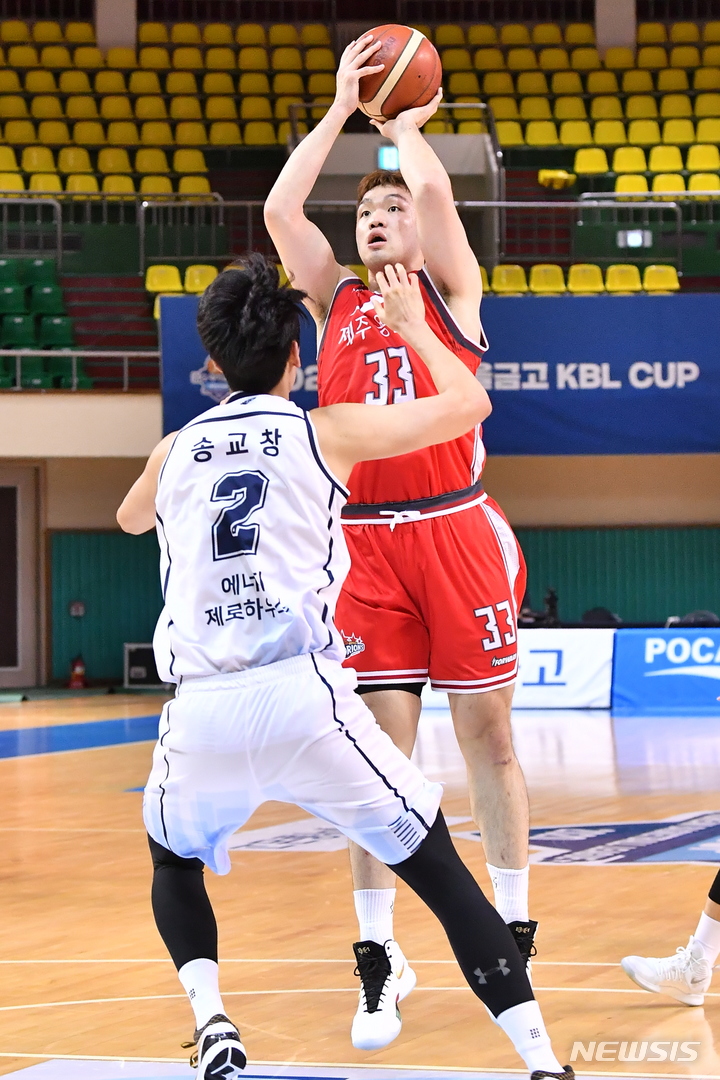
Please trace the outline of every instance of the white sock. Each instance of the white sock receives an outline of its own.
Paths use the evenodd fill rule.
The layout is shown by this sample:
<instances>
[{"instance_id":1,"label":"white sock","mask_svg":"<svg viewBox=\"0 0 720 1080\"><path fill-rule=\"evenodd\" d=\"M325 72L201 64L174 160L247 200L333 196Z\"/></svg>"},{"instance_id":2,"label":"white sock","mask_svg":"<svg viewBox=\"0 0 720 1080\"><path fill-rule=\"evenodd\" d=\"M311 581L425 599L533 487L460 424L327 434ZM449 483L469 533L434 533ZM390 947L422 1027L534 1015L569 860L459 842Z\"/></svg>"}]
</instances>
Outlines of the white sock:
<instances>
[{"instance_id":1,"label":"white sock","mask_svg":"<svg viewBox=\"0 0 720 1080\"><path fill-rule=\"evenodd\" d=\"M225 1010L219 990L219 978L218 963L206 958L199 958L185 964L178 972L179 979L188 995L194 1014L197 1028L202 1028L213 1015L220 1013L224 1014Z\"/></svg>"},{"instance_id":2,"label":"white sock","mask_svg":"<svg viewBox=\"0 0 720 1080\"><path fill-rule=\"evenodd\" d=\"M702 946L705 957L712 967L720 954L720 922L702 912L700 916L699 922L693 939Z\"/></svg>"},{"instance_id":3,"label":"white sock","mask_svg":"<svg viewBox=\"0 0 720 1080\"><path fill-rule=\"evenodd\" d=\"M519 869L509 869L496 867L490 864L485 863L493 884L495 905L498 912L506 923L517 921L529 922L528 898L529 884L529 866Z\"/></svg>"},{"instance_id":4,"label":"white sock","mask_svg":"<svg viewBox=\"0 0 720 1080\"><path fill-rule=\"evenodd\" d=\"M551 1045L537 1001L533 1000L518 1005L504 1011L496 1019L496 1023L505 1031L530 1072L540 1070L562 1074L563 1069L554 1054Z\"/></svg>"},{"instance_id":5,"label":"white sock","mask_svg":"<svg viewBox=\"0 0 720 1080\"><path fill-rule=\"evenodd\" d=\"M359 926L359 940L364 941L371 940L382 945L388 940L393 939L393 916L396 888L380 890L356 890L353 895Z\"/></svg>"}]
</instances>

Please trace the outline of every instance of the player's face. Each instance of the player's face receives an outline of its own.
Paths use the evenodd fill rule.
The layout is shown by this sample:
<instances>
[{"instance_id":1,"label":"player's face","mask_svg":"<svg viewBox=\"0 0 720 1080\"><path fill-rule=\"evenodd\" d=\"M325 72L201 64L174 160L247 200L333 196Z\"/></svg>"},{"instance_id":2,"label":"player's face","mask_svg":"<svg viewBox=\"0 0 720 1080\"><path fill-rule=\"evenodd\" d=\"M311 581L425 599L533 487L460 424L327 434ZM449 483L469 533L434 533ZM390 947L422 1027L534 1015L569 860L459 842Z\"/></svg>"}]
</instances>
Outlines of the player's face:
<instances>
[{"instance_id":1,"label":"player's face","mask_svg":"<svg viewBox=\"0 0 720 1080\"><path fill-rule=\"evenodd\" d=\"M423 260L419 245L415 212L412 198L406 189L393 187L378 187L367 192L357 210L356 231L356 240L359 256L370 271L376 272L388 263L401 263L409 270L417 270L421 268Z\"/></svg>"}]
</instances>

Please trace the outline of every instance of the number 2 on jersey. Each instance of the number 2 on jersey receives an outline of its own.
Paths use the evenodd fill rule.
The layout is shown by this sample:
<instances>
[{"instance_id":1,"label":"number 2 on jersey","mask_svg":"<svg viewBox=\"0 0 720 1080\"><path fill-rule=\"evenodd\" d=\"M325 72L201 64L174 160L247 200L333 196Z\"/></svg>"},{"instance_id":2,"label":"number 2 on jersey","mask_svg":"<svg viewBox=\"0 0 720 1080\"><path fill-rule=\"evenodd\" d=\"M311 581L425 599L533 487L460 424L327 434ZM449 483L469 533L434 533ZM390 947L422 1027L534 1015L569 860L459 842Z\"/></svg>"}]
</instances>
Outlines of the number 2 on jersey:
<instances>
[{"instance_id":1,"label":"number 2 on jersey","mask_svg":"<svg viewBox=\"0 0 720 1080\"><path fill-rule=\"evenodd\" d=\"M214 561L246 554L255 554L258 546L260 527L257 523L247 524L250 517L265 504L268 480L262 472L246 471L235 474L227 474L214 484L211 502L225 502L229 504L222 509L212 527L213 553Z\"/></svg>"},{"instance_id":2,"label":"number 2 on jersey","mask_svg":"<svg viewBox=\"0 0 720 1080\"><path fill-rule=\"evenodd\" d=\"M365 355L365 365L377 365L377 369L372 376L372 381L376 384L377 390L368 392L365 396L365 404L388 405L390 398L390 367L393 360L400 361L397 365L397 376L403 384L404 389L394 388L392 395L392 403L398 403L415 400L416 394L414 378L407 348L403 346L374 351Z\"/></svg>"}]
</instances>

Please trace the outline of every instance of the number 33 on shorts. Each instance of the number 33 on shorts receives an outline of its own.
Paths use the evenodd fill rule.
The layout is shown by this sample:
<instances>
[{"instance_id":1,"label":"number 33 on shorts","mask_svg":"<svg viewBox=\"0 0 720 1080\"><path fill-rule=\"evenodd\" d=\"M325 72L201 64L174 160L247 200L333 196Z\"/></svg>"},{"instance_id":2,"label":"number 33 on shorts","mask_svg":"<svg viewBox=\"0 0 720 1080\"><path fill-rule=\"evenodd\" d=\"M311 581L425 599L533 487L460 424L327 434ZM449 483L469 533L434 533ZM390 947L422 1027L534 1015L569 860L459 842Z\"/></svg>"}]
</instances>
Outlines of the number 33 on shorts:
<instances>
[{"instance_id":1,"label":"number 33 on shorts","mask_svg":"<svg viewBox=\"0 0 720 1080\"><path fill-rule=\"evenodd\" d=\"M512 606L510 600L504 600L495 604L474 609L475 617L484 621L484 630L486 634L482 640L483 649L488 652L515 644L517 640L517 636Z\"/></svg>"}]
</instances>

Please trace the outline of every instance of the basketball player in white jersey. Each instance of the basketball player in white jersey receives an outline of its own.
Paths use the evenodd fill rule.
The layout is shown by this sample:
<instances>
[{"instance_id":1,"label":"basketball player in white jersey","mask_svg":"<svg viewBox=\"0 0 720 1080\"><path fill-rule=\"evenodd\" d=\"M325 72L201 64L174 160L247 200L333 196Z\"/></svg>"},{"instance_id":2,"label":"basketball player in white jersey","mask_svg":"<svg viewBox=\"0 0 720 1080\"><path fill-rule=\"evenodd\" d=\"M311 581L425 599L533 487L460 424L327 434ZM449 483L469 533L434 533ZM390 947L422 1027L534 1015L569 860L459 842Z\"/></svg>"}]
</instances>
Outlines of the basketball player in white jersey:
<instances>
[{"instance_id":1,"label":"basketball player in white jersey","mask_svg":"<svg viewBox=\"0 0 720 1080\"><path fill-rule=\"evenodd\" d=\"M393 455L453 438L480 421L490 411L486 395L467 368L427 328L417 278L389 265L378 277L377 319L403 333L424 358L439 394L388 409L345 403L306 413L288 400L299 362L299 290L278 287L278 271L259 256L249 256L244 266L219 275L200 301L198 324L203 343L232 388L228 398L160 442L117 513L125 531L140 534L157 524L165 605L153 642L161 678L178 684L175 698L164 707L143 809L154 865L152 898L155 920L195 1012L198 1078L232 1080L241 1075L247 1060L237 1027L227 1018L218 986L217 925L204 885L204 865L223 875L230 870L228 845L233 834L265 799L294 803L337 827L393 870L415 890L441 921L467 981L514 1044L535 1079L573 1080L555 1057L513 936L456 854L439 807L441 787L428 781L380 728L355 691L355 673L342 667L344 644L333 623L335 601L350 564L339 517L348 494L345 483L356 461ZM383 978L376 988L381 996L389 985Z\"/></svg>"}]
</instances>

